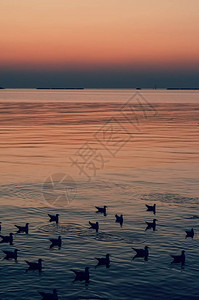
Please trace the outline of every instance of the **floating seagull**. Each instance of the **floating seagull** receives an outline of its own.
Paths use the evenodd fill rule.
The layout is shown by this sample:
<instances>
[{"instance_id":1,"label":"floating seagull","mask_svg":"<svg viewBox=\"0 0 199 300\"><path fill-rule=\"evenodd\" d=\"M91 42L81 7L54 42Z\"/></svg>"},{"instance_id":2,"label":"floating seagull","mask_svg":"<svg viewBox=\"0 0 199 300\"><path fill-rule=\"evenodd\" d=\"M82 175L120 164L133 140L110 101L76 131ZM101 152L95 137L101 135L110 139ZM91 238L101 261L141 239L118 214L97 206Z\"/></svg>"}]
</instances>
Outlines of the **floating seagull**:
<instances>
[{"instance_id":1,"label":"floating seagull","mask_svg":"<svg viewBox=\"0 0 199 300\"><path fill-rule=\"evenodd\" d=\"M135 259L137 257L144 257L146 261L148 259L149 251L148 252L149 247L147 246L146 245L144 249L140 249L132 248L136 253L136 255L132 258Z\"/></svg>"},{"instance_id":2,"label":"floating seagull","mask_svg":"<svg viewBox=\"0 0 199 300\"><path fill-rule=\"evenodd\" d=\"M178 256L172 255L171 256L173 259L174 260L170 263L181 263L183 266L185 262L185 254L183 253L185 253L184 249L181 253L181 255L176 255Z\"/></svg>"},{"instance_id":3,"label":"floating seagull","mask_svg":"<svg viewBox=\"0 0 199 300\"><path fill-rule=\"evenodd\" d=\"M105 217L106 215L106 210L107 206L101 207L99 207L95 206L97 210L96 214L97 213L103 213L104 215Z\"/></svg>"},{"instance_id":4,"label":"floating seagull","mask_svg":"<svg viewBox=\"0 0 199 300\"><path fill-rule=\"evenodd\" d=\"M30 262L25 260L25 261L28 265L29 266L28 270L37 270L41 271L42 269L42 262L43 260L42 259L38 259L38 262Z\"/></svg>"},{"instance_id":5,"label":"floating seagull","mask_svg":"<svg viewBox=\"0 0 199 300\"><path fill-rule=\"evenodd\" d=\"M11 234L9 236L5 236L1 235L0 236L2 239L0 242L1 243L10 243L11 246L13 243L13 233L9 233Z\"/></svg>"},{"instance_id":6,"label":"floating seagull","mask_svg":"<svg viewBox=\"0 0 199 300\"><path fill-rule=\"evenodd\" d=\"M99 229L99 223L98 222L94 223L93 223L89 221L90 227L91 225L90 230L91 228L96 230L97 233Z\"/></svg>"},{"instance_id":7,"label":"floating seagull","mask_svg":"<svg viewBox=\"0 0 199 300\"><path fill-rule=\"evenodd\" d=\"M148 205L146 203L147 211L153 211L154 215L156 212L156 204L152 205L154 206Z\"/></svg>"},{"instance_id":8,"label":"floating seagull","mask_svg":"<svg viewBox=\"0 0 199 300\"><path fill-rule=\"evenodd\" d=\"M14 226L18 228L18 233L26 232L24 233L28 234L29 229L28 225L29 227L29 223L25 223L27 224L24 226L20 226L16 225Z\"/></svg>"},{"instance_id":9,"label":"floating seagull","mask_svg":"<svg viewBox=\"0 0 199 300\"><path fill-rule=\"evenodd\" d=\"M110 266L110 254L106 254L106 257L98 258L96 257L94 258L98 260L98 265L97 263L96 267L100 265L106 265L107 268L111 267Z\"/></svg>"},{"instance_id":10,"label":"floating seagull","mask_svg":"<svg viewBox=\"0 0 199 300\"><path fill-rule=\"evenodd\" d=\"M53 222L53 221L57 223L59 222L59 214L53 215L48 214L49 218L50 218L49 222Z\"/></svg>"},{"instance_id":11,"label":"floating seagull","mask_svg":"<svg viewBox=\"0 0 199 300\"><path fill-rule=\"evenodd\" d=\"M123 221L123 215L121 214L120 216L116 214L115 216L116 220L115 222L120 223L121 228L122 227Z\"/></svg>"},{"instance_id":12,"label":"floating seagull","mask_svg":"<svg viewBox=\"0 0 199 300\"><path fill-rule=\"evenodd\" d=\"M16 249L13 251L15 252L11 251L6 251L2 250L6 255L7 256L3 259L13 259L17 260L17 252L20 250Z\"/></svg>"},{"instance_id":13,"label":"floating seagull","mask_svg":"<svg viewBox=\"0 0 199 300\"><path fill-rule=\"evenodd\" d=\"M157 219L153 219L153 222L146 222L147 226L145 230L145 231L152 228L154 232L156 228L156 223Z\"/></svg>"},{"instance_id":14,"label":"floating seagull","mask_svg":"<svg viewBox=\"0 0 199 300\"><path fill-rule=\"evenodd\" d=\"M62 240L60 235L57 239L49 239L51 242L50 248L54 247L55 246L59 246L57 247L61 248Z\"/></svg>"},{"instance_id":15,"label":"floating seagull","mask_svg":"<svg viewBox=\"0 0 199 300\"><path fill-rule=\"evenodd\" d=\"M52 294L50 293L39 292L39 294L43 297L42 300L58 300L57 290L55 289L53 289L53 293Z\"/></svg>"},{"instance_id":16,"label":"floating seagull","mask_svg":"<svg viewBox=\"0 0 199 300\"><path fill-rule=\"evenodd\" d=\"M189 237L193 238L194 236L194 232L193 228L189 231L185 231L186 233L186 237L185 238Z\"/></svg>"},{"instance_id":17,"label":"floating seagull","mask_svg":"<svg viewBox=\"0 0 199 300\"><path fill-rule=\"evenodd\" d=\"M89 280L89 267L87 267L86 266L85 271L77 271L73 269L70 270L74 272L76 276L74 280L75 281L79 280L80 281L86 280L84 281L88 282Z\"/></svg>"}]
</instances>

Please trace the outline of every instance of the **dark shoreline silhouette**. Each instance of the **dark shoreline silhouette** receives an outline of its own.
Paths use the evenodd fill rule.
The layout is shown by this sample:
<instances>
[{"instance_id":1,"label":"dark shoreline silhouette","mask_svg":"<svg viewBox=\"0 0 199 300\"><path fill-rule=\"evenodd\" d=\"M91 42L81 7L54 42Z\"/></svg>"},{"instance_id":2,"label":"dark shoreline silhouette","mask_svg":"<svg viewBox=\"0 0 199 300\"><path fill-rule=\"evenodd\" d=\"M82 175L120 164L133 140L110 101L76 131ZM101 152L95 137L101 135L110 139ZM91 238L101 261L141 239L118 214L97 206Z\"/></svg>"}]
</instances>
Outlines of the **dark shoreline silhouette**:
<instances>
[{"instance_id":1,"label":"dark shoreline silhouette","mask_svg":"<svg viewBox=\"0 0 199 300\"><path fill-rule=\"evenodd\" d=\"M41 89L56 90L82 90L85 88L81 87L57 87L59 88L53 87L38 87L35 89Z\"/></svg>"},{"instance_id":2,"label":"dark shoreline silhouette","mask_svg":"<svg viewBox=\"0 0 199 300\"><path fill-rule=\"evenodd\" d=\"M175 87L171 88L173 87L168 87L167 90L199 90L199 87L192 88L182 87Z\"/></svg>"}]
</instances>

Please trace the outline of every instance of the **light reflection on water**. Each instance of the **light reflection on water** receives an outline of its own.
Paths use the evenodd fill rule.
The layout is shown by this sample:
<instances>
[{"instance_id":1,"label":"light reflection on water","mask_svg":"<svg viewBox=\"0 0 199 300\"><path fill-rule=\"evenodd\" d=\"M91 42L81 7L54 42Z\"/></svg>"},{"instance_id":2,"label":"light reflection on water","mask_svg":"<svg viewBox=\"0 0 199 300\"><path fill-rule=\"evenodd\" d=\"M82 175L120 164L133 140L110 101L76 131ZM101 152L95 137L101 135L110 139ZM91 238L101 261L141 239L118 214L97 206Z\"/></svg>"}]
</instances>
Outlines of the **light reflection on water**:
<instances>
[{"instance_id":1,"label":"light reflection on water","mask_svg":"<svg viewBox=\"0 0 199 300\"><path fill-rule=\"evenodd\" d=\"M12 249L16 248L20 249L18 262L1 260L0 298L4 300L17 299L40 299L38 290L47 292L56 287L61 299L195 299L199 297L198 287L199 283L198 274L199 263L198 248L199 210L198 177L199 139L198 116L199 102L197 93L177 93L142 91L148 100L155 105L158 115L142 120L138 132L121 114L120 107L127 99L133 91L97 91L67 92L5 91L0 96L0 138L1 187L0 192L2 234L16 232L14 225L30 222L30 235L14 234L14 245L0 244L0 250ZM43 195L43 184L48 176L57 173L69 174L76 181L77 189L75 198L67 204L64 197L53 207L48 206L48 200ZM116 118L131 135L131 139L113 156L94 138L94 134L112 117ZM71 164L69 158L75 155L86 141L97 151L101 151L107 163L90 180ZM86 265L90 266L91 279L89 284L73 283L74 275L69 269L83 269ZM145 203L157 203L157 231L145 231L145 221L151 221L155 215L145 210ZM24 260L36 260L44 258L44 269L41 275L36 272L25 273L26 267ZM186 252L187 261L184 268L170 264L170 254L178 254L183 248ZM146 244L151 248L148 262L141 259L131 260L135 253L130 247L143 248ZM107 253L111 253L111 266L107 269L103 266L95 268L96 262L95 257L103 256ZM50 245L49 238L57 237L60 233L64 242L61 249L55 248L49 249ZM60 213L60 224L56 225L48 222L48 213ZM89 229L88 222L99 221L100 229L98 234ZM95 206L108 205L106 217L96 213ZM185 239L185 230L193 227L196 233L194 239ZM115 221L115 213L124 215L124 223L122 228Z\"/></svg>"}]
</instances>

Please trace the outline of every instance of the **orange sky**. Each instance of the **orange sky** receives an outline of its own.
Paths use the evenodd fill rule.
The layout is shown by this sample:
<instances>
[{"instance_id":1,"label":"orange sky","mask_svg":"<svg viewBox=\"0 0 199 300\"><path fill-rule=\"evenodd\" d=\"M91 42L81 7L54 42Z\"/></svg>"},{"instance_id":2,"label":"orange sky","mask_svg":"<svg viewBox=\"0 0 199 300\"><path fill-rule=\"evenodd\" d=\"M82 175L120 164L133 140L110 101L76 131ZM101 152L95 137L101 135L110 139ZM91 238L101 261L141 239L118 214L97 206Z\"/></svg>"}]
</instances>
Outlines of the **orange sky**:
<instances>
[{"instance_id":1,"label":"orange sky","mask_svg":"<svg viewBox=\"0 0 199 300\"><path fill-rule=\"evenodd\" d=\"M199 66L199 0L123 0L51 0L1 0L0 23L0 68L56 68L75 67L115 66L144 68L152 66L163 68L168 68L173 66L194 68Z\"/></svg>"}]
</instances>

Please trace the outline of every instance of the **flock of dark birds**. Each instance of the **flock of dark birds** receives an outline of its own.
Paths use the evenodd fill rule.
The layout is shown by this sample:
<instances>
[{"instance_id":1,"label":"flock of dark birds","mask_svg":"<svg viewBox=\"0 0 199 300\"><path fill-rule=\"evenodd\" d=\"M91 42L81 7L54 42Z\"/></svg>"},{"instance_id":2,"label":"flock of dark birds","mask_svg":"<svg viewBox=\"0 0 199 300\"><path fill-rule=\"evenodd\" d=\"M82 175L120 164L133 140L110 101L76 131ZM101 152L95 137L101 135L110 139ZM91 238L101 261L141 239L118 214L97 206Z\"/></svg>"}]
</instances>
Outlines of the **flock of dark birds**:
<instances>
[{"instance_id":1,"label":"flock of dark birds","mask_svg":"<svg viewBox=\"0 0 199 300\"><path fill-rule=\"evenodd\" d=\"M87 284L89 281L89 267L85 267L85 271L79 271L72 269L71 270L75 275L74 281L85 281ZM133 259L140 257L144 258L144 260L148 260L149 252L149 247L145 245L144 249L132 248L136 253ZM40 273L42 270L42 259L40 259L36 262L32 262L25 260L28 266L26 272L30 270L38 270ZM58 294L55 288L52 293L39 292L43 300L58 300ZM182 267L185 263L185 252L186 251L182 250L180 255L170 255L173 259L172 263L180 263ZM105 265L108 269L110 265L110 254L106 254L106 257L96 258L97 262L98 262L95 268L101 265ZM17 262L18 252L20 250L16 249L13 251L2 250L5 255L4 259L13 259ZM13 233L10 233L8 236L0 235L1 240L0 244L4 243L8 243L13 246ZM58 238L49 239L51 243L50 248L57 246L60 250L62 243L62 239L60 235ZM21 226L15 225L17 229L17 233L24 233L29 234L29 222L25 226ZM153 219L153 222L146 222L146 227L145 231L149 229L156 230L156 223L157 219ZM53 215L48 214L49 218L49 222L55 222L57 225L59 222L59 214ZM107 215L106 211L108 206L100 207L96 207L96 213L101 213L105 216ZM123 215L119 215L115 214L115 222L120 224L121 228L123 224ZM99 222L93 223L89 221L90 229L94 229L97 233L99 230ZM193 228L186 232L185 238L194 238L194 232ZM148 211L150 211L156 214L156 204L152 205L146 205ZM0 223L0 232L1 230L1 221Z\"/></svg>"}]
</instances>

